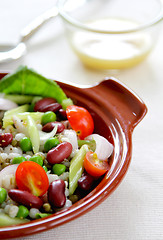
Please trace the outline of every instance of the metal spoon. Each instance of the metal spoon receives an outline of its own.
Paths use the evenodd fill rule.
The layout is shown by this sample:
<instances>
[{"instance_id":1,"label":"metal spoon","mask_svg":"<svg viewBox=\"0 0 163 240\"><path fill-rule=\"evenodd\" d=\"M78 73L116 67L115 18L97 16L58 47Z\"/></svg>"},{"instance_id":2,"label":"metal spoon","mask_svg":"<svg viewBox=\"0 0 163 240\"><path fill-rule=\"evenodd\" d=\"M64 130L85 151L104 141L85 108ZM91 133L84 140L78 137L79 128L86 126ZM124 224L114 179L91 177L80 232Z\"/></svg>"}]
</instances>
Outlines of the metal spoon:
<instances>
[{"instance_id":1,"label":"metal spoon","mask_svg":"<svg viewBox=\"0 0 163 240\"><path fill-rule=\"evenodd\" d=\"M27 26L23 29L20 35L20 39L17 45L16 46L10 45L1 45L0 48L0 63L6 62L18 59L26 53L26 41L32 37L38 30L50 20L58 15L58 9L57 7L53 7L53 8L47 11L38 17Z\"/></svg>"}]
</instances>

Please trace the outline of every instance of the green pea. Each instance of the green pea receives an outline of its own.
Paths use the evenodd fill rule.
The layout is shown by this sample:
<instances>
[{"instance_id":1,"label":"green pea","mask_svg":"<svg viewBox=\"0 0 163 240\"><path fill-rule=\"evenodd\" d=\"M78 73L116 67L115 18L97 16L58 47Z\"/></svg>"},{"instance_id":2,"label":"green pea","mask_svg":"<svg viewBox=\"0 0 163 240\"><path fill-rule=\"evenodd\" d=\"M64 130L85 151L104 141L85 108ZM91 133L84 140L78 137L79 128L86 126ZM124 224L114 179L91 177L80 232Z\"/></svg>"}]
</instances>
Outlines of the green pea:
<instances>
[{"instance_id":1,"label":"green pea","mask_svg":"<svg viewBox=\"0 0 163 240\"><path fill-rule=\"evenodd\" d=\"M57 137L54 137L49 139L45 142L44 147L45 152L47 152L51 149L55 147L60 143Z\"/></svg>"},{"instance_id":2,"label":"green pea","mask_svg":"<svg viewBox=\"0 0 163 240\"><path fill-rule=\"evenodd\" d=\"M17 164L21 163L25 161L27 161L27 159L26 158L22 156L17 156L19 157L14 157L12 161L12 164Z\"/></svg>"},{"instance_id":3,"label":"green pea","mask_svg":"<svg viewBox=\"0 0 163 240\"><path fill-rule=\"evenodd\" d=\"M54 164L52 168L53 173L58 175L58 176L62 174L62 173L66 171L66 166L63 164Z\"/></svg>"},{"instance_id":4,"label":"green pea","mask_svg":"<svg viewBox=\"0 0 163 240\"><path fill-rule=\"evenodd\" d=\"M33 150L32 149L32 144L30 138L26 137L22 138L20 141L20 145L21 149L25 152Z\"/></svg>"},{"instance_id":5,"label":"green pea","mask_svg":"<svg viewBox=\"0 0 163 240\"><path fill-rule=\"evenodd\" d=\"M46 165L42 166L46 173L48 171L47 167L45 166Z\"/></svg>"},{"instance_id":6,"label":"green pea","mask_svg":"<svg viewBox=\"0 0 163 240\"><path fill-rule=\"evenodd\" d=\"M7 196L7 192L4 188L0 188L0 204L1 204L6 200Z\"/></svg>"},{"instance_id":7,"label":"green pea","mask_svg":"<svg viewBox=\"0 0 163 240\"><path fill-rule=\"evenodd\" d=\"M46 123L56 121L56 114L54 112L50 111L46 112L45 112L42 117L42 120L41 121L44 126Z\"/></svg>"},{"instance_id":8,"label":"green pea","mask_svg":"<svg viewBox=\"0 0 163 240\"><path fill-rule=\"evenodd\" d=\"M42 157L38 155L35 155L33 156L28 160L31 161L35 162L41 166L43 165L43 161Z\"/></svg>"},{"instance_id":9,"label":"green pea","mask_svg":"<svg viewBox=\"0 0 163 240\"><path fill-rule=\"evenodd\" d=\"M29 215L29 211L28 208L24 207L26 206L20 205L19 208L17 215L17 217L22 219L27 217Z\"/></svg>"}]
</instances>

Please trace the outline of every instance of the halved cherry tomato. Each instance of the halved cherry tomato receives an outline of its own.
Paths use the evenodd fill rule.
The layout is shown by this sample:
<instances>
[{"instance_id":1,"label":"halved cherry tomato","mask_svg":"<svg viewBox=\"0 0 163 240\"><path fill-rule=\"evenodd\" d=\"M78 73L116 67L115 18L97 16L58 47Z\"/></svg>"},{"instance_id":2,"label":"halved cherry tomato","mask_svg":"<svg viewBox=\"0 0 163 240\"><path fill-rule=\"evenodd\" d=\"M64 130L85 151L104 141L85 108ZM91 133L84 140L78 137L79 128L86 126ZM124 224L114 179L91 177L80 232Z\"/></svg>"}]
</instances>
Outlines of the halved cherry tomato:
<instances>
[{"instance_id":1,"label":"halved cherry tomato","mask_svg":"<svg viewBox=\"0 0 163 240\"><path fill-rule=\"evenodd\" d=\"M85 108L74 105L71 105L66 108L67 117L72 128L73 129L77 132L77 136L78 135L80 139L84 139L87 136L93 133L94 128L94 124L93 119L91 115Z\"/></svg>"},{"instance_id":2,"label":"halved cherry tomato","mask_svg":"<svg viewBox=\"0 0 163 240\"><path fill-rule=\"evenodd\" d=\"M47 192L49 185L49 181L46 173L44 169L38 164L34 162L30 161L25 161L21 163L20 163L17 169L15 174L16 180L17 185L19 189L28 191L29 192L36 196L41 196Z\"/></svg>"},{"instance_id":3,"label":"halved cherry tomato","mask_svg":"<svg viewBox=\"0 0 163 240\"><path fill-rule=\"evenodd\" d=\"M104 160L99 160L96 153L95 153L91 151L88 151L84 159L84 167L87 173L91 175L92 176L97 177L101 176L109 170L109 165L107 160L103 161Z\"/></svg>"}]
</instances>

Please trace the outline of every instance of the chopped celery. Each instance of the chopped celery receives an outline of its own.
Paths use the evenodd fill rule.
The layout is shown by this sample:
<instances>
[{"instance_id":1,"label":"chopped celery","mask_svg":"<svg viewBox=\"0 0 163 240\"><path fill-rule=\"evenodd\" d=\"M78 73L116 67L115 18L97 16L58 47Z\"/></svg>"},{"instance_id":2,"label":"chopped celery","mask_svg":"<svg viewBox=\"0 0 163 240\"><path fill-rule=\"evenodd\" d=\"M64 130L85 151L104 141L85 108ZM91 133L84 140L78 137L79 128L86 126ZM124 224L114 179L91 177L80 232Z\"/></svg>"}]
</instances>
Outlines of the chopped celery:
<instances>
[{"instance_id":1,"label":"chopped celery","mask_svg":"<svg viewBox=\"0 0 163 240\"><path fill-rule=\"evenodd\" d=\"M87 145L83 145L80 149L72 159L70 163L69 174L69 195L72 195L76 189L78 185L78 181L81 176L83 172L83 161L86 154L89 150Z\"/></svg>"},{"instance_id":2,"label":"chopped celery","mask_svg":"<svg viewBox=\"0 0 163 240\"><path fill-rule=\"evenodd\" d=\"M39 152L40 142L39 132L37 128L37 126L33 118L29 115L27 117L27 125L28 133L32 143L33 152L35 153Z\"/></svg>"},{"instance_id":3,"label":"chopped celery","mask_svg":"<svg viewBox=\"0 0 163 240\"><path fill-rule=\"evenodd\" d=\"M18 104L22 104L20 105L24 104L31 103L34 97L35 96L25 95L5 95L4 98L14 102Z\"/></svg>"},{"instance_id":4,"label":"chopped celery","mask_svg":"<svg viewBox=\"0 0 163 240\"><path fill-rule=\"evenodd\" d=\"M5 129L8 125L12 125L13 123L13 115L22 120L25 121L27 120L27 116L28 116L32 117L34 121L38 124L42 122L41 121L42 115L45 113L39 112L24 112L15 114L14 113L11 115L4 115L3 122L3 126Z\"/></svg>"},{"instance_id":5,"label":"chopped celery","mask_svg":"<svg viewBox=\"0 0 163 240\"><path fill-rule=\"evenodd\" d=\"M20 106L16 108L9 110L5 112L5 116L9 116L20 113L27 112L28 111L29 105L27 104Z\"/></svg>"},{"instance_id":6,"label":"chopped celery","mask_svg":"<svg viewBox=\"0 0 163 240\"><path fill-rule=\"evenodd\" d=\"M66 110L67 106L73 105L73 102L71 98L66 98L68 99L64 99L61 103L63 109Z\"/></svg>"},{"instance_id":7,"label":"chopped celery","mask_svg":"<svg viewBox=\"0 0 163 240\"><path fill-rule=\"evenodd\" d=\"M96 141L94 140L78 140L78 146L80 147L85 144L87 144L91 151L92 150L94 152L96 148Z\"/></svg>"},{"instance_id":8,"label":"chopped celery","mask_svg":"<svg viewBox=\"0 0 163 240\"><path fill-rule=\"evenodd\" d=\"M40 96L34 96L34 98L32 100L31 104L34 104L38 101L44 98Z\"/></svg>"},{"instance_id":9,"label":"chopped celery","mask_svg":"<svg viewBox=\"0 0 163 240\"><path fill-rule=\"evenodd\" d=\"M35 217L36 215L36 219L48 217L49 216L53 214L50 213L36 213Z\"/></svg>"},{"instance_id":10,"label":"chopped celery","mask_svg":"<svg viewBox=\"0 0 163 240\"><path fill-rule=\"evenodd\" d=\"M22 113L15 115L22 120L24 121L27 120L27 116L29 116L38 124L42 123L41 122L41 119L44 113L42 112L26 112Z\"/></svg>"},{"instance_id":11,"label":"chopped celery","mask_svg":"<svg viewBox=\"0 0 163 240\"><path fill-rule=\"evenodd\" d=\"M8 215L4 213L0 213L0 227L8 226L13 225L21 224L26 223L30 221L29 219L12 218L8 216Z\"/></svg>"},{"instance_id":12,"label":"chopped celery","mask_svg":"<svg viewBox=\"0 0 163 240\"><path fill-rule=\"evenodd\" d=\"M15 108L11 110L6 111L3 118L3 126L4 128L8 126L9 125L13 124L12 117L12 116L17 114L20 113L27 112L29 108L29 106L30 105L27 104L23 105L19 107Z\"/></svg>"}]
</instances>

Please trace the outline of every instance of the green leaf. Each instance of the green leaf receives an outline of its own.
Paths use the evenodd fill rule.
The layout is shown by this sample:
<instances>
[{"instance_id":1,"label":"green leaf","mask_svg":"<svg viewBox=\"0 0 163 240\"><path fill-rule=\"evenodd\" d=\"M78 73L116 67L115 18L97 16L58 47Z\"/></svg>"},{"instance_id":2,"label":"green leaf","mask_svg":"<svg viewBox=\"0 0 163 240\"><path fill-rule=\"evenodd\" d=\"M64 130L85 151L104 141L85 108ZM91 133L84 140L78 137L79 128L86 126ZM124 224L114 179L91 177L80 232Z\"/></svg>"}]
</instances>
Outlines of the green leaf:
<instances>
[{"instance_id":1,"label":"green leaf","mask_svg":"<svg viewBox=\"0 0 163 240\"><path fill-rule=\"evenodd\" d=\"M6 75L0 82L0 91L6 94L14 94L29 95L47 97L51 97L55 99L61 104L64 99L67 99L67 97L63 91L60 87L55 81L48 79L34 71L34 70L30 69L25 66L20 66L14 73Z\"/></svg>"}]
</instances>

